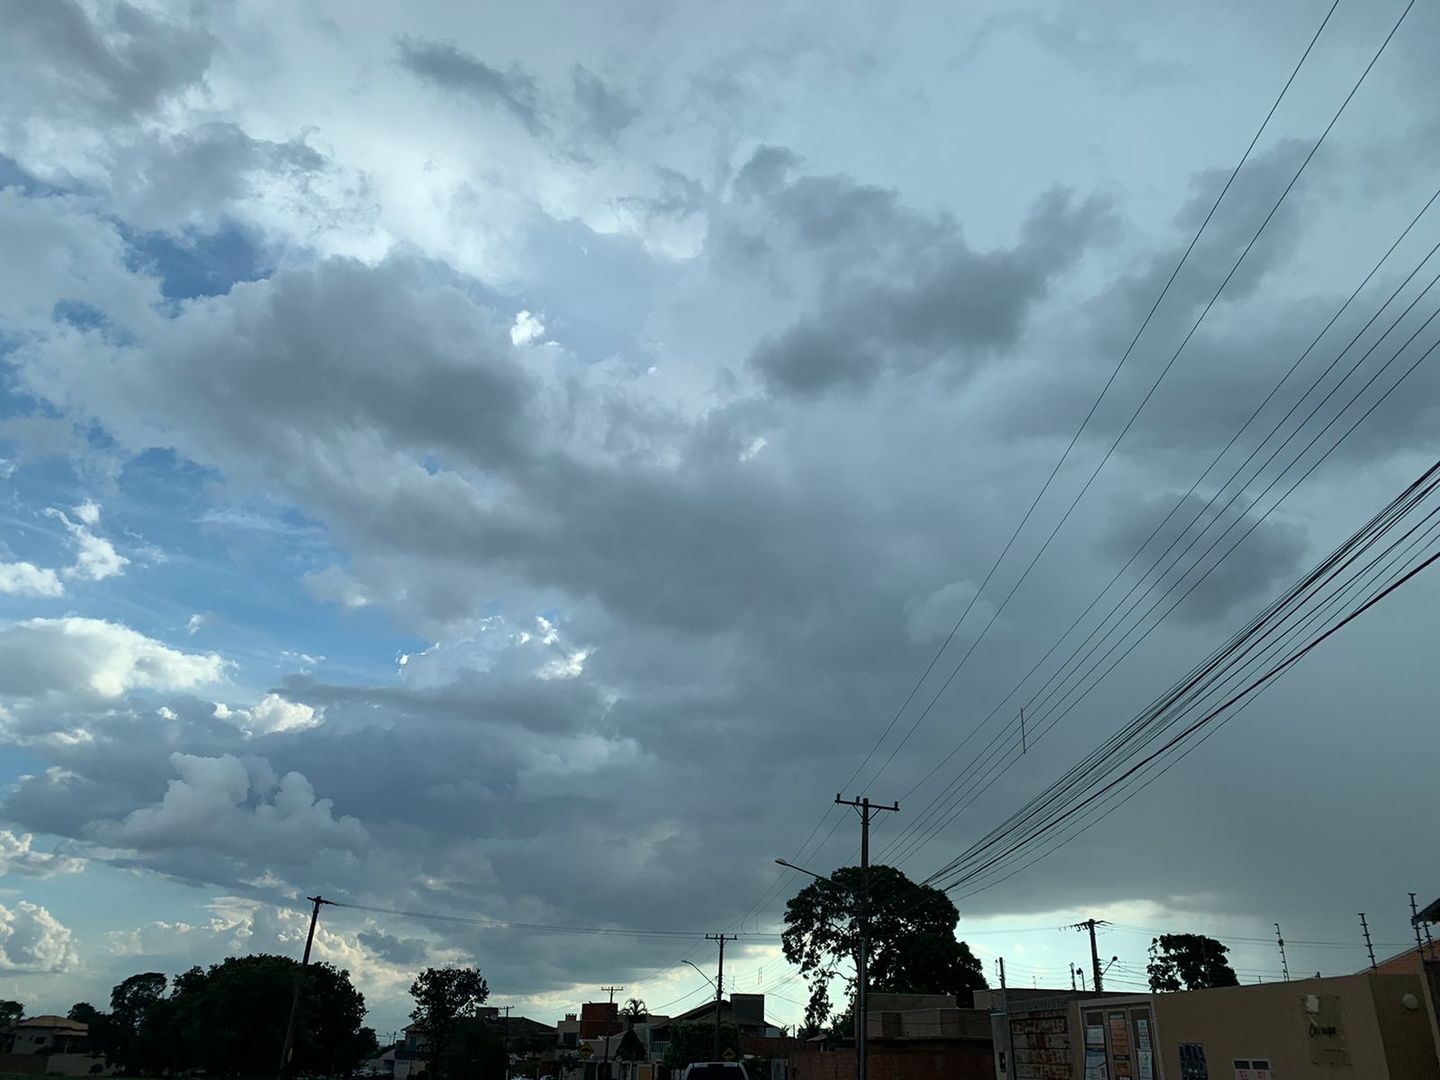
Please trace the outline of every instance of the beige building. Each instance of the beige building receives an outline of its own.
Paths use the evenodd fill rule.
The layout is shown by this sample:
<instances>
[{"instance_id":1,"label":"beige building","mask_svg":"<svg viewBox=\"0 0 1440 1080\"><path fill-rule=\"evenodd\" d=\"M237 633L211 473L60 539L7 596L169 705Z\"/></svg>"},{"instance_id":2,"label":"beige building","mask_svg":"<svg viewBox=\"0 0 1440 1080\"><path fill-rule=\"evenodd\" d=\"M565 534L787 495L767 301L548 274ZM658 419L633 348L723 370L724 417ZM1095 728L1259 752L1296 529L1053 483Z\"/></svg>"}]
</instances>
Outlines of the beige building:
<instances>
[{"instance_id":1,"label":"beige building","mask_svg":"<svg viewBox=\"0 0 1440 1080\"><path fill-rule=\"evenodd\" d=\"M1153 996L1165 1080L1230 1080L1249 1068L1249 1080L1352 1077L1368 1080L1440 1080L1440 1066L1422 981L1418 974L1366 974L1302 980ZM1196 1068L1201 1061L1209 1078Z\"/></svg>"},{"instance_id":2,"label":"beige building","mask_svg":"<svg viewBox=\"0 0 1440 1080\"><path fill-rule=\"evenodd\" d=\"M994 1014L996 1073L1003 1080L1344 1080L1440 1080L1440 1061L1426 989L1419 974L1364 974L1153 995L1099 996L1068 995L1011 1002L1007 1012Z\"/></svg>"}]
</instances>

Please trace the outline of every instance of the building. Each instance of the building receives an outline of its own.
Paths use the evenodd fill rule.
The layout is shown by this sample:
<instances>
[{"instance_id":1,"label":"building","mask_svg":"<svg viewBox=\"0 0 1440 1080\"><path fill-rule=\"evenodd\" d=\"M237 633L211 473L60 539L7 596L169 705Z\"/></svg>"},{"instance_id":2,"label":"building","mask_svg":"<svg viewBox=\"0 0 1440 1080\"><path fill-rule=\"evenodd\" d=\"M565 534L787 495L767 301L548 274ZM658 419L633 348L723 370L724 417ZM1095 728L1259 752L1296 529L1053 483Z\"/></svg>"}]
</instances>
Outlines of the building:
<instances>
[{"instance_id":1,"label":"building","mask_svg":"<svg viewBox=\"0 0 1440 1080\"><path fill-rule=\"evenodd\" d=\"M782 1033L781 1026L769 1022L765 1017L765 994L733 993L729 999L722 999L719 1003L721 1025L733 1024L738 1028L741 1036L768 1037L779 1037ZM694 1008L671 1018L670 1023L702 1023L711 1024L715 1023L716 1001L710 1000Z\"/></svg>"},{"instance_id":2,"label":"building","mask_svg":"<svg viewBox=\"0 0 1440 1080\"><path fill-rule=\"evenodd\" d=\"M621 1033L624 1027L619 1014L619 1006L612 1002L592 1002L582 1004L579 1020L578 1036L581 1040L598 1038Z\"/></svg>"},{"instance_id":3,"label":"building","mask_svg":"<svg viewBox=\"0 0 1440 1080\"><path fill-rule=\"evenodd\" d=\"M987 1010L958 1006L955 998L949 995L872 993L867 996L867 1074L874 1080L992 1080L994 1074L990 1017ZM791 1080L854 1080L857 1069L856 1055L852 1047L831 1052L791 1054L789 1065Z\"/></svg>"},{"instance_id":4,"label":"building","mask_svg":"<svg viewBox=\"0 0 1440 1080\"><path fill-rule=\"evenodd\" d=\"M1211 1077L1232 1075L1246 1059L1256 1079L1285 1078L1331 1078L1343 1074L1375 1080L1440 1080L1440 1065L1419 974L1363 974L1158 995L1153 1003L1159 1031L1159 1049L1165 1077L1189 1080L1204 1066Z\"/></svg>"},{"instance_id":5,"label":"building","mask_svg":"<svg viewBox=\"0 0 1440 1080\"><path fill-rule=\"evenodd\" d=\"M1440 1080L1440 1060L1420 974L1379 974L1367 971L1361 974L1162 994L1110 995L1067 993L1050 998L1010 1000L1005 1011L992 1014L996 1076L1003 1080L1089 1080L1093 1078L1147 1080L1333 1080L1344 1075L1366 1080Z\"/></svg>"},{"instance_id":6,"label":"building","mask_svg":"<svg viewBox=\"0 0 1440 1080\"><path fill-rule=\"evenodd\" d=\"M11 1053L21 1055L67 1053L84 1053L88 1048L88 1025L57 1015L43 1015L19 1021L11 1030L12 1041Z\"/></svg>"},{"instance_id":7,"label":"building","mask_svg":"<svg viewBox=\"0 0 1440 1080\"><path fill-rule=\"evenodd\" d=\"M556 1024L557 1040L557 1047L564 1049L574 1049L578 1047L580 1024L577 1014L568 1013Z\"/></svg>"}]
</instances>

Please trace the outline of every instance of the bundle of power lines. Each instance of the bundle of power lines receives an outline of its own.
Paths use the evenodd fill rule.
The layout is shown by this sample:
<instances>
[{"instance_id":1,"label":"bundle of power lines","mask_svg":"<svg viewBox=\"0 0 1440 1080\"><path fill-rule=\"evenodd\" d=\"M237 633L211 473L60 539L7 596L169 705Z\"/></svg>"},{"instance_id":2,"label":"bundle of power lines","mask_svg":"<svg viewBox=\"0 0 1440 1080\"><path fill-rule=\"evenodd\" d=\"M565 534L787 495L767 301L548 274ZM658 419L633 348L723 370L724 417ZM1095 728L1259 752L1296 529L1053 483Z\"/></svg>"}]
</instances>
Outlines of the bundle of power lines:
<instances>
[{"instance_id":1,"label":"bundle of power lines","mask_svg":"<svg viewBox=\"0 0 1440 1080\"><path fill-rule=\"evenodd\" d=\"M1324 641L1440 559L1440 462L1435 463L1364 525L1194 669L1014 814L927 878L925 883L969 895L995 884L1076 837L1159 776Z\"/></svg>"},{"instance_id":2,"label":"bundle of power lines","mask_svg":"<svg viewBox=\"0 0 1440 1080\"><path fill-rule=\"evenodd\" d=\"M1420 238L1437 232L1432 212L1440 192L1434 192L1120 569L999 702L899 798L902 805L939 775L945 786L918 811L906 810L878 860L901 867L940 835L1039 740L1067 717L1190 596L1436 351L1440 245ZM1363 606L1403 580L1428 555L1430 534L1422 530L1371 559L1372 552L1412 518L1390 519L1384 511L1349 541L1358 547L1293 595L1287 593L1135 721L990 834L925 879L953 890L988 888L1099 819L1240 709L1301 655ZM1031 522L1149 327L1340 4L1334 0L1224 185L1082 421L955 624L843 788L848 790L878 760L858 789L870 790L938 704L1071 516L1250 255L1415 7L1406 2L1230 267L1095 465L948 673L939 664ZM1218 701L1222 708L1168 752L1146 757L1174 725L1184 726ZM843 818L826 829L828 807L790 861L799 863L823 850ZM1231 703L1226 692L1271 660L1281 667ZM788 872L777 877L736 923L741 926L784 889ZM949 778L942 772L994 723L1001 727ZM1422 483L1391 504L1409 516L1422 509L1405 501L1429 487ZM1095 796L1077 809L1066 800ZM934 673L939 685L922 692ZM1139 771L1119 775L1139 760ZM1112 778L1118 787L1096 790Z\"/></svg>"}]
</instances>

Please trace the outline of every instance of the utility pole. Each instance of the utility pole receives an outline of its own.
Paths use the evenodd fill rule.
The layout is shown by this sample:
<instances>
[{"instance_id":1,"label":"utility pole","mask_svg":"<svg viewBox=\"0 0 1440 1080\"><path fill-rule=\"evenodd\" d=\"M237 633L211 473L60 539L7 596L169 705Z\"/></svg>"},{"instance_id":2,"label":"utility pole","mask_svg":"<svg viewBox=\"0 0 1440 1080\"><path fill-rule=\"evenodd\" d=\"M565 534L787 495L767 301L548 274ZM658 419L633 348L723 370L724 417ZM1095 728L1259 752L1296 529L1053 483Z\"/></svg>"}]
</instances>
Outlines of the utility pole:
<instances>
[{"instance_id":1,"label":"utility pole","mask_svg":"<svg viewBox=\"0 0 1440 1080\"><path fill-rule=\"evenodd\" d=\"M505 1080L509 1080L510 1074L510 1055L508 1047L509 1023L510 1013L513 1007L512 1005L505 1005L503 1009L505 1016L502 1037L502 1042L505 1058L505 1068L504 1072Z\"/></svg>"},{"instance_id":2,"label":"utility pole","mask_svg":"<svg viewBox=\"0 0 1440 1080\"><path fill-rule=\"evenodd\" d=\"M723 981L723 968L725 944L727 940L737 940L736 935L721 934L707 934L705 939L718 942L718 960L717 975L715 983L716 990L714 1032L714 1060L718 1062L721 1058L721 1012Z\"/></svg>"},{"instance_id":3,"label":"utility pole","mask_svg":"<svg viewBox=\"0 0 1440 1080\"><path fill-rule=\"evenodd\" d=\"M1285 945L1281 931L1280 924L1276 921L1275 926L1277 943L1282 963L1282 968L1283 980L1288 983L1289 980L1288 963L1286 958Z\"/></svg>"},{"instance_id":4,"label":"utility pole","mask_svg":"<svg viewBox=\"0 0 1440 1080\"><path fill-rule=\"evenodd\" d=\"M1072 992L1075 992L1077 988L1075 966L1071 962L1069 966L1070 970L1070 979Z\"/></svg>"},{"instance_id":5,"label":"utility pole","mask_svg":"<svg viewBox=\"0 0 1440 1080\"><path fill-rule=\"evenodd\" d=\"M1103 975L1098 955L1098 950L1096 938L1096 927L1109 925L1108 921L1091 918L1075 924L1071 924L1069 928L1080 930L1087 930L1089 934L1092 965L1093 980L1096 992L1103 992Z\"/></svg>"},{"instance_id":6,"label":"utility pole","mask_svg":"<svg viewBox=\"0 0 1440 1080\"><path fill-rule=\"evenodd\" d=\"M611 1044L613 1033L609 1032L610 1021L607 1013L605 1036L605 1048L602 1063L602 1075L608 1080L609 1076L609 1061ZM625 990L624 986L601 987L602 992L607 992L609 996L609 1003L613 1005L615 993Z\"/></svg>"},{"instance_id":7,"label":"utility pole","mask_svg":"<svg viewBox=\"0 0 1440 1080\"><path fill-rule=\"evenodd\" d=\"M1080 987L1083 992L1088 992L1083 965L1073 965L1073 970L1079 976L1080 982Z\"/></svg>"},{"instance_id":8,"label":"utility pole","mask_svg":"<svg viewBox=\"0 0 1440 1080\"><path fill-rule=\"evenodd\" d=\"M1424 944L1419 919L1415 892L1409 893L1410 908L1412 915L1412 926L1417 944L1417 953L1423 964L1424 958Z\"/></svg>"},{"instance_id":9,"label":"utility pole","mask_svg":"<svg viewBox=\"0 0 1440 1080\"><path fill-rule=\"evenodd\" d=\"M1003 957L998 957L998 969L1001 988L1001 1011L1005 1016L1005 1025L1007 1040L1008 1059L1011 1063L1010 1067L1013 1069L1014 1053L1014 1041L1008 1007L1008 991L1006 981L1004 961Z\"/></svg>"},{"instance_id":10,"label":"utility pole","mask_svg":"<svg viewBox=\"0 0 1440 1080\"><path fill-rule=\"evenodd\" d=\"M1369 931L1365 912L1360 912L1359 917L1365 941L1371 964L1372 970L1377 970L1377 965L1370 933Z\"/></svg>"},{"instance_id":11,"label":"utility pole","mask_svg":"<svg viewBox=\"0 0 1440 1080\"><path fill-rule=\"evenodd\" d=\"M860 896L858 902L858 918L857 981L855 1010L857 1065L857 1080L867 1080L868 1018L866 1010L868 987L868 894L869 836L872 813L876 811L899 812L898 802L887 805L872 803L868 796L848 801L837 792L834 803L855 808L860 815L862 823Z\"/></svg>"},{"instance_id":12,"label":"utility pole","mask_svg":"<svg viewBox=\"0 0 1440 1080\"><path fill-rule=\"evenodd\" d=\"M305 971L309 962L320 909L322 905L333 903L318 895L305 898L312 902L313 907L300 969L297 971L292 1000L277 1076L278 1080L282 1080L290 1059Z\"/></svg>"}]
</instances>

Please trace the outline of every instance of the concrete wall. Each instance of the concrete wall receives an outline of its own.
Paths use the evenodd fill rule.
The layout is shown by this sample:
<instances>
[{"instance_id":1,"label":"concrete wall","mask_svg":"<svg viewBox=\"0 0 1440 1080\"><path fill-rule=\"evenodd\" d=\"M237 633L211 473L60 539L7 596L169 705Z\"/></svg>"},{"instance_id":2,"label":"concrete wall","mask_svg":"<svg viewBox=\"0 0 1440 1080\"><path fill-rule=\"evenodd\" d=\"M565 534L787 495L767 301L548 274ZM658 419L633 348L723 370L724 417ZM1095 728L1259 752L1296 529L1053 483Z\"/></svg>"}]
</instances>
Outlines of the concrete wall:
<instances>
[{"instance_id":1,"label":"concrete wall","mask_svg":"<svg viewBox=\"0 0 1440 1080\"><path fill-rule=\"evenodd\" d=\"M1426 1008L1423 981L1417 976L1377 975L1369 979L1387 1065L1392 1077L1413 1077L1428 1080L1440 1080L1440 1060Z\"/></svg>"},{"instance_id":2,"label":"concrete wall","mask_svg":"<svg viewBox=\"0 0 1440 1080\"><path fill-rule=\"evenodd\" d=\"M1425 1009L1406 1009L1401 1001L1407 992L1424 1002L1419 977L1407 975L1373 975L1368 974L1154 995L1154 1009L1164 1077L1180 1077L1179 1044L1202 1044L1210 1077L1231 1077L1234 1058L1268 1058L1273 1074L1289 1079L1332 1080L1342 1074L1370 1080L1440 1080L1440 1071ZM1307 1012L1307 998L1320 1005L1321 1013Z\"/></svg>"}]
</instances>

